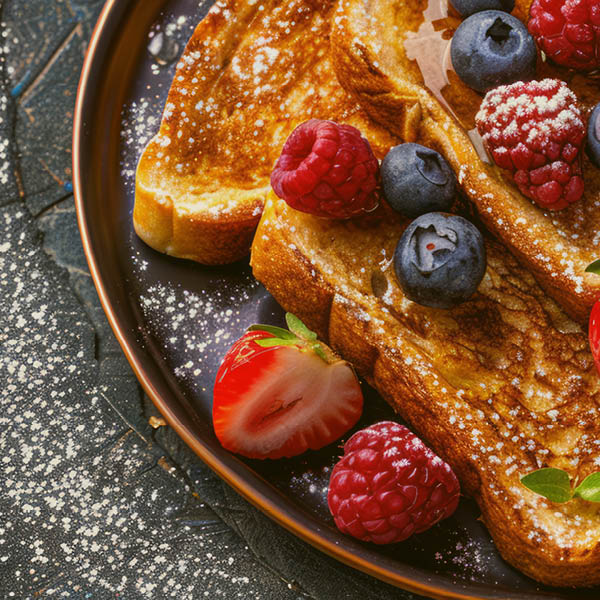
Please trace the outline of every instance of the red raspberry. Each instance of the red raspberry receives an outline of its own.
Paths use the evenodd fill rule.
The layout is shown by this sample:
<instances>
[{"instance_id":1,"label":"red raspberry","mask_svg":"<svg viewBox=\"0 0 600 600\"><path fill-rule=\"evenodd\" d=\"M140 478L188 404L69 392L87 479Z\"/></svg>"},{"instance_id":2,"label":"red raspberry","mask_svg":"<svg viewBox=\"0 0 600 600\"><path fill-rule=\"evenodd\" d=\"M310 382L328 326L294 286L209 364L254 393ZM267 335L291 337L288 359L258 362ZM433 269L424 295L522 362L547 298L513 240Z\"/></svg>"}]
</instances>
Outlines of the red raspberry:
<instances>
[{"instance_id":1,"label":"red raspberry","mask_svg":"<svg viewBox=\"0 0 600 600\"><path fill-rule=\"evenodd\" d=\"M345 454L334 467L329 485L328 504L337 526L342 531L364 541L385 544L403 541L413 534L422 532L453 513L458 505L460 492L458 480L449 465L436 455L405 427L394 422L384 421L357 432L344 445Z\"/></svg>"},{"instance_id":2,"label":"red raspberry","mask_svg":"<svg viewBox=\"0 0 600 600\"><path fill-rule=\"evenodd\" d=\"M549 57L558 64L576 69L590 71L600 66L600 3L596 0L534 0L531 5L528 26L529 30L536 40L541 50Z\"/></svg>"},{"instance_id":3,"label":"red raspberry","mask_svg":"<svg viewBox=\"0 0 600 600\"><path fill-rule=\"evenodd\" d=\"M378 204L377 185L379 165L368 142L355 127L327 121L312 119L296 127L285 143L280 157L271 176L271 184L276 194L295 209L321 217L345 219L366 211L374 210Z\"/></svg>"},{"instance_id":4,"label":"red raspberry","mask_svg":"<svg viewBox=\"0 0 600 600\"><path fill-rule=\"evenodd\" d=\"M575 95L562 80L545 79L541 81L520 82L496 88L487 93L476 116L476 122L478 130L497 165L510 171L521 192L543 208L551 210L559 210L578 200L583 195L584 183L581 175L580 150L586 136L584 121Z\"/></svg>"}]
</instances>

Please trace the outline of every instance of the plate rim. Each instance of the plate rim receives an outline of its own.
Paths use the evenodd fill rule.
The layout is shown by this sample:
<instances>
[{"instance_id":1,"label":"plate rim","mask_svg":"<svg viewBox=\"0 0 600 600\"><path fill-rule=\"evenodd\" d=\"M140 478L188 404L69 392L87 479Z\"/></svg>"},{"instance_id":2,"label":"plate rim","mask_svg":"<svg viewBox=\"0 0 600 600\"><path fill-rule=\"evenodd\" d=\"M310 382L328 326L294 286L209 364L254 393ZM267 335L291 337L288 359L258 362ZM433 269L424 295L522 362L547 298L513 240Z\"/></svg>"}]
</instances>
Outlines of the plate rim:
<instances>
[{"instance_id":1,"label":"plate rim","mask_svg":"<svg viewBox=\"0 0 600 600\"><path fill-rule=\"evenodd\" d=\"M128 341L123 325L116 315L100 272L98 259L93 247L90 230L86 217L86 203L83 191L82 174L85 157L82 151L85 125L84 120L85 109L93 96L91 77L94 68L103 65L99 52L105 37L111 33L108 26L111 16L119 4L121 9L125 3L132 6L144 0L106 0L99 16L88 45L78 86L73 122L72 152L73 186L77 220L82 243L88 266L104 312L112 330L136 377L153 403L168 423L201 460L238 493L258 509L288 531L322 552L347 565L385 582L415 594L425 595L437 600L496 600L511 598L500 591L488 590L493 595L456 592L450 588L420 581L359 556L328 539L288 515L270 499L247 484L242 478L198 441L190 429L182 422L155 388L136 354L141 349ZM541 592L542 596L551 600L551 596ZM458 583L469 587L468 581ZM448 587L453 584L448 577ZM169 0L161 0L164 4Z\"/></svg>"}]
</instances>

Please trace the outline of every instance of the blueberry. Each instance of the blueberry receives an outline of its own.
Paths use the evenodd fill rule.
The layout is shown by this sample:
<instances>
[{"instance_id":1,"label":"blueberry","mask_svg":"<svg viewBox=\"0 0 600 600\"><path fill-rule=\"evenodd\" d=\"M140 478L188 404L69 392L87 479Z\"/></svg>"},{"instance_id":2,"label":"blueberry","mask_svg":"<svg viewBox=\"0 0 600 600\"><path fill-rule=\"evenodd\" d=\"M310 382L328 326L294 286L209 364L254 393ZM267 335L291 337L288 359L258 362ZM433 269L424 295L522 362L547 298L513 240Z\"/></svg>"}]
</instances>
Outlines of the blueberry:
<instances>
[{"instance_id":1,"label":"blueberry","mask_svg":"<svg viewBox=\"0 0 600 600\"><path fill-rule=\"evenodd\" d=\"M515 4L515 0L450 0L450 2L459 14L464 18L485 10L497 10L509 13L514 9Z\"/></svg>"},{"instance_id":2,"label":"blueberry","mask_svg":"<svg viewBox=\"0 0 600 600\"><path fill-rule=\"evenodd\" d=\"M489 10L476 13L463 21L454 34L451 43L451 60L456 73L468 86L480 92L485 92L499 85L534 79L536 72L537 51L534 39L520 20L508 13L495 10Z\"/></svg>"},{"instance_id":3,"label":"blueberry","mask_svg":"<svg viewBox=\"0 0 600 600\"><path fill-rule=\"evenodd\" d=\"M399 241L394 256L394 266L397 279L406 297L421 305L437 308L451 308L469 299L475 292L484 275L486 267L486 253L482 235L472 223L459 216L437 212L433 212L421 216L414 220L405 231Z\"/></svg>"},{"instance_id":4,"label":"blueberry","mask_svg":"<svg viewBox=\"0 0 600 600\"><path fill-rule=\"evenodd\" d=\"M595 166L600 167L600 103L595 106L595 107L591 113L588 121L587 136L587 153L590 159Z\"/></svg>"},{"instance_id":5,"label":"blueberry","mask_svg":"<svg viewBox=\"0 0 600 600\"><path fill-rule=\"evenodd\" d=\"M415 143L406 143L392 148L385 157L381 166L381 179L384 196L393 209L409 217L414 217L433 211L448 211L452 205L454 199L456 187L456 180L453 170L444 158L437 152L431 149Z\"/></svg>"}]
</instances>

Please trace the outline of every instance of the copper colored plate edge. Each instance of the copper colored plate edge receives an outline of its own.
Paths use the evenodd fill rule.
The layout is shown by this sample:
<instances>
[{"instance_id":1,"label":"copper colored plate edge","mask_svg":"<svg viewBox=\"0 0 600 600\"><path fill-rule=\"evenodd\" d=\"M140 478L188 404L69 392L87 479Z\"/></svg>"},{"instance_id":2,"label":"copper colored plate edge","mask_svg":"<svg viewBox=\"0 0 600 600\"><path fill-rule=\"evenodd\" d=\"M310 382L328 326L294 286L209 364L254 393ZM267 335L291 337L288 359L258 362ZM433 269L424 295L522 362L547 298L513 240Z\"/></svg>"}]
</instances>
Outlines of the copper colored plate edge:
<instances>
[{"instance_id":1,"label":"copper colored plate edge","mask_svg":"<svg viewBox=\"0 0 600 600\"><path fill-rule=\"evenodd\" d=\"M403 576L398 573L376 564L329 541L293 518L267 497L252 488L239 476L219 460L177 416L166 401L160 395L153 385L152 380L136 357L136 349L129 341L113 309L99 272L97 260L92 247L90 234L86 221L83 195L80 153L79 148L83 133L83 114L87 96L93 93L88 86L97 48L101 46L102 38L110 13L121 0L107 0L102 10L92 35L86 54L78 88L74 118L72 151L74 195L78 224L85 256L102 306L112 329L131 367L144 390L168 423L203 462L254 506L289 531L314 547L347 565L410 592L431 597L437 600L487 600L482 596L467 595L427 584Z\"/></svg>"}]
</instances>

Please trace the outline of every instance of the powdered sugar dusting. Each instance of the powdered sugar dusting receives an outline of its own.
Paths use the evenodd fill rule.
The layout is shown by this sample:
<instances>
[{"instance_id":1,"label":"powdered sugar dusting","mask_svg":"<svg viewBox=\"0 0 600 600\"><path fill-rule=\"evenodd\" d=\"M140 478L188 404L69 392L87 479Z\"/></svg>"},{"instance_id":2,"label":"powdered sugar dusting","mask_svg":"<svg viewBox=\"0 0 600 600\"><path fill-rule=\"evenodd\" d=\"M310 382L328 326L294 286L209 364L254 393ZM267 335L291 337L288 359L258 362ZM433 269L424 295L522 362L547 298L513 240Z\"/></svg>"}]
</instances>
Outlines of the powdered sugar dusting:
<instances>
[{"instance_id":1,"label":"powdered sugar dusting","mask_svg":"<svg viewBox=\"0 0 600 600\"><path fill-rule=\"evenodd\" d=\"M230 284L223 283L220 289L210 289L193 292L169 283L157 283L149 285L141 290L140 301L145 323L152 335L160 339L165 346L166 353L177 378L193 389L200 392L206 391L202 381L210 380L227 349L244 331L249 324L239 309L249 302L260 285L249 274ZM132 258L137 269L145 271L148 263L137 255Z\"/></svg>"},{"instance_id":2,"label":"powdered sugar dusting","mask_svg":"<svg viewBox=\"0 0 600 600\"><path fill-rule=\"evenodd\" d=\"M575 127L583 129L583 121L576 96L564 82L551 79L544 79L536 85L534 95L529 90L514 96L512 91L518 84L499 86L487 94L476 117L476 121L480 130L484 129L483 139L487 143L493 143L495 148L507 136L527 140L527 144L536 149L543 150L554 140L554 136L570 130ZM532 113L536 115L535 119L532 118Z\"/></svg>"}]
</instances>

